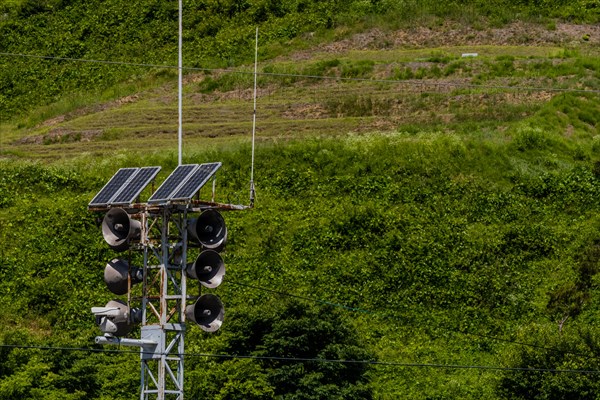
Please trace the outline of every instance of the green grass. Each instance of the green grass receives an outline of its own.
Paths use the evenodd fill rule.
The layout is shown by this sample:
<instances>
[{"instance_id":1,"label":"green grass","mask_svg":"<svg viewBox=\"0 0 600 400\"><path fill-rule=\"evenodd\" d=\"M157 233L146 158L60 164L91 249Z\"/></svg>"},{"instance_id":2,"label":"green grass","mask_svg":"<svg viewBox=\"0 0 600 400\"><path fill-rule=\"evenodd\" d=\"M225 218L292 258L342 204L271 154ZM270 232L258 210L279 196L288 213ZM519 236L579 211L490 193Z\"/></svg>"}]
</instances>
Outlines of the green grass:
<instances>
[{"instance_id":1,"label":"green grass","mask_svg":"<svg viewBox=\"0 0 600 400\"><path fill-rule=\"evenodd\" d=\"M600 154L592 152L592 140L577 140L591 158L577 159L570 151L572 140L554 132L532 131L526 124L544 115L541 111L502 136L464 131L376 132L335 137L261 141L257 149L257 208L251 212L226 214L232 238L227 253L228 281L218 289L230 315L242 315L245 307L269 304L270 293L240 288L232 282L247 283L372 311L374 316L344 312L366 347L373 348L381 361L465 365L519 365L518 358L526 355L513 345L476 335L491 336L523 341L552 340L563 344L547 306L549 293L576 280L583 250L593 248L597 234L597 178L591 169ZM0 270L5 285L24 294L13 307L30 304L30 313L41 319L40 330L52 325L70 329L83 344L93 327L86 315L47 313L28 298L46 298L67 308L87 309L100 299L87 293L101 284L101 266L108 253L85 205L116 169L124 166L163 165L160 181L176 166L174 150L150 152L126 151L83 155L56 163L57 167L4 161L0 197L7 217L23 226L18 235L3 223L0 236L19 245L2 250L10 268ZM379 366L370 371L371 384L380 398L411 397L503 398L498 389L503 376L491 372L436 369L403 369ZM218 200L247 202L249 142L228 139L186 148L184 162L222 161L217 190ZM231 324L224 324L222 335L204 336L190 330L185 345L211 353L232 331ZM598 312L591 305L565 325L570 340L576 340L576 331ZM89 283L76 295L56 293L46 287L71 288L72 280ZM204 364L190 358L185 369L201 375ZM97 363L111 369L117 360L101 358ZM36 274L36 284L12 276ZM73 274L67 281L57 272L64 268ZM576 99L555 99L554 108ZM82 245L76 257L69 255L76 244ZM19 251L30 241L27 257ZM48 244L36 238L49 237L54 236ZM137 376L137 366L126 373ZM105 381L86 375L93 383ZM583 360L576 367L588 367Z\"/></svg>"}]
</instances>

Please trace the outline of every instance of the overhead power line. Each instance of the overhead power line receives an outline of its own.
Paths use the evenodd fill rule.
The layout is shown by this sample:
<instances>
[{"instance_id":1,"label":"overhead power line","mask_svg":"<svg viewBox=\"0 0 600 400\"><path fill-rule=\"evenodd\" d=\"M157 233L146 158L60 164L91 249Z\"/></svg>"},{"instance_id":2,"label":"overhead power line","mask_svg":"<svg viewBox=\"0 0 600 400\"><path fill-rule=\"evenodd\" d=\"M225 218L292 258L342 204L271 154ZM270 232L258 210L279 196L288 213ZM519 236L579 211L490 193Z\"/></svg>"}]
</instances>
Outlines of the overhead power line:
<instances>
[{"instance_id":1,"label":"overhead power line","mask_svg":"<svg viewBox=\"0 0 600 400\"><path fill-rule=\"evenodd\" d=\"M273 73L259 72L255 74L261 76L265 76L287 78L312 79L331 80L351 82L363 82L397 84L402 84L414 86L429 86L433 84L437 86L444 87L487 90L538 91L566 93L585 93L600 94L600 90L590 89L559 88L553 87L532 87L501 85L480 85L455 82L424 82L416 80L376 79L343 77L320 75L291 74L287 73ZM19 53L14 53L0 52L0 56L10 57L31 58L58 61L64 61L113 65L153 68L180 69L178 66L163 64L139 63L120 61L85 59L65 57L47 56ZM224 73L254 75L254 71L197 67L182 67L181 70L217 73Z\"/></svg>"},{"instance_id":2,"label":"overhead power line","mask_svg":"<svg viewBox=\"0 0 600 400\"><path fill-rule=\"evenodd\" d=\"M413 368L459 369L484 370L516 372L568 373L575 374L600 374L600 370L564 369L542 368L510 367L479 365L446 364L438 363L417 363L390 361L360 360L290 357L241 355L198 353L185 353L181 356L188 357L213 358L222 359L245 359L267 361L296 362L334 363L343 364L353 364L394 367ZM103 353L140 354L139 350L127 350L119 349L115 350L78 347L65 347L22 345L14 345L0 344L0 348L27 349L54 351L75 351L97 353Z\"/></svg>"},{"instance_id":3,"label":"overhead power line","mask_svg":"<svg viewBox=\"0 0 600 400\"><path fill-rule=\"evenodd\" d=\"M391 366L413 368L428 368L451 369L467 369L490 370L525 372L542 372L565 373L575 373L600 374L600 370L555 369L547 368L504 367L496 366L474 365L447 364L435 363L411 363L391 361L363 360L327 359L319 358L278 357L274 356L253 356L233 355L215 354L187 353L187 357L227 358L232 359L248 359L274 361L309 362L335 363L348 364L359 364L381 366Z\"/></svg>"}]
</instances>

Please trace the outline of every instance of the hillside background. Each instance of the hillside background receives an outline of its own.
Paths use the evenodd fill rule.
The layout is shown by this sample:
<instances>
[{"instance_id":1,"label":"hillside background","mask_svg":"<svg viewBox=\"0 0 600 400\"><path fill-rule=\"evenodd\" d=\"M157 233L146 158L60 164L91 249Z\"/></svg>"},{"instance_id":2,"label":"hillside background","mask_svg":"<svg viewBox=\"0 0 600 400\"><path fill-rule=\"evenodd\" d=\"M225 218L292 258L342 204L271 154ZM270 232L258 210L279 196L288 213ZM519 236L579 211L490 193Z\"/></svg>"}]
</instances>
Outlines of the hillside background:
<instances>
[{"instance_id":1,"label":"hillside background","mask_svg":"<svg viewBox=\"0 0 600 400\"><path fill-rule=\"evenodd\" d=\"M184 0L184 163L224 162L217 179L217 201L248 204L255 28L259 27L259 57L256 166L257 197L255 210L225 214L230 236L225 255L227 279L215 292L225 303L226 319L220 331L210 335L190 326L186 338L186 398L239 399L450 399L596 399L599 392L600 204L600 6L597 1L440 1ZM99 332L89 308L103 305L113 297L103 283L103 266L116 255L104 244L99 225L103 216L86 211L90 199L120 167L160 165L159 183L177 166L177 1L11 0L0 3L0 301L0 399L139 399L139 353L92 345Z\"/></svg>"}]
</instances>

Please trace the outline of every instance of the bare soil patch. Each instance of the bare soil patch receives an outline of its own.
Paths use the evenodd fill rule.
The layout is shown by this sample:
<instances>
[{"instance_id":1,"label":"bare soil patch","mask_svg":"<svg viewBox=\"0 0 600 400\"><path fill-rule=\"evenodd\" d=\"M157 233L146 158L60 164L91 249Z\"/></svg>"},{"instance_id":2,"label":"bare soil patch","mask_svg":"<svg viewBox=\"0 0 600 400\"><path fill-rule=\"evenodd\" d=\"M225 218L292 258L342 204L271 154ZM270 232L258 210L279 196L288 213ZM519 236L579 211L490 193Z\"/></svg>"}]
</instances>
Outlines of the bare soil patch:
<instances>
[{"instance_id":1,"label":"bare soil patch","mask_svg":"<svg viewBox=\"0 0 600 400\"><path fill-rule=\"evenodd\" d=\"M354 35L349 38L320 46L315 50L330 53L342 53L352 50L366 50L410 48L442 47L446 46L491 45L503 46L512 45L554 45L585 44L591 46L596 46L600 44L600 25L581 25L560 23L553 29L537 24L517 22L498 28L477 29L449 21L438 27L433 28L425 27L418 27L388 32L376 29ZM305 59L313 50L305 52L300 52L294 58Z\"/></svg>"},{"instance_id":2,"label":"bare soil patch","mask_svg":"<svg viewBox=\"0 0 600 400\"><path fill-rule=\"evenodd\" d=\"M58 127L50 130L47 134L41 135L26 136L16 141L15 143L21 145L26 144L24 145L34 144L38 145L45 144L63 143L82 142L88 142L102 135L102 130L95 130L75 131L68 129Z\"/></svg>"}]
</instances>

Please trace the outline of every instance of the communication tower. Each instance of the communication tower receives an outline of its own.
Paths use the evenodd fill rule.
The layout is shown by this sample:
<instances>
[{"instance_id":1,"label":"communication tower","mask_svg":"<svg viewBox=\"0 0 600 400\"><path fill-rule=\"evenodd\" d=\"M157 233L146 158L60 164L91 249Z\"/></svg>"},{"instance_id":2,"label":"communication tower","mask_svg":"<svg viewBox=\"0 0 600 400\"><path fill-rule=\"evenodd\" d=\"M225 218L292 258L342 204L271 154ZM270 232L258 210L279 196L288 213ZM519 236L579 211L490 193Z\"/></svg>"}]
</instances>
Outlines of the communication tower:
<instances>
[{"instance_id":1,"label":"communication tower","mask_svg":"<svg viewBox=\"0 0 600 400\"><path fill-rule=\"evenodd\" d=\"M108 288L113 294L127 297L110 301L103 307L92 307L97 323L104 335L96 337L95 343L140 347L141 371L140 400L173 398L183 400L184 392L184 342L187 320L194 321L203 331L214 332L220 328L224 317L224 307L218 296L210 293L187 296L188 281L199 281L199 287L213 289L220 285L225 274L225 266L221 253L227 241L227 229L220 211L248 209L248 206L215 203L215 176L222 163L180 164L145 202L140 202L140 194L154 180L161 167L120 168L87 206L90 211L103 212L102 233L107 244L117 253L125 253L127 257L115 257L105 266L104 279ZM212 195L210 201L200 200L200 191L212 178ZM133 266L131 260L133 252L142 253L142 266ZM136 325L141 325L139 339L126 338ZM141 285L141 291L137 290L135 295L132 291L133 285ZM197 254L192 260L189 254Z\"/></svg>"}]
</instances>

